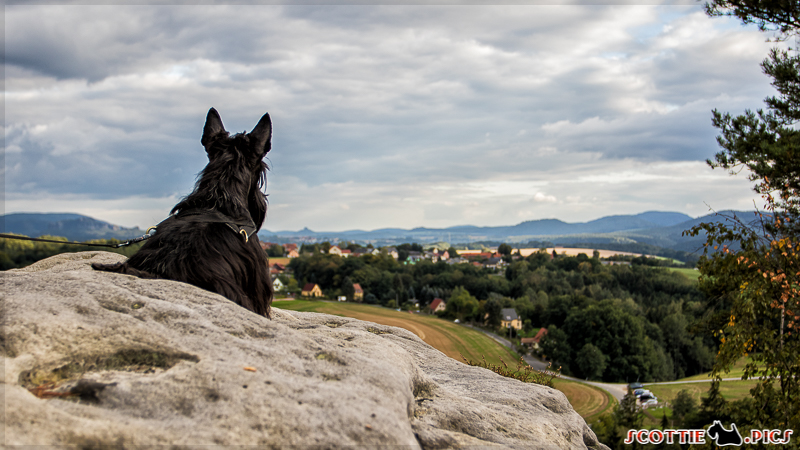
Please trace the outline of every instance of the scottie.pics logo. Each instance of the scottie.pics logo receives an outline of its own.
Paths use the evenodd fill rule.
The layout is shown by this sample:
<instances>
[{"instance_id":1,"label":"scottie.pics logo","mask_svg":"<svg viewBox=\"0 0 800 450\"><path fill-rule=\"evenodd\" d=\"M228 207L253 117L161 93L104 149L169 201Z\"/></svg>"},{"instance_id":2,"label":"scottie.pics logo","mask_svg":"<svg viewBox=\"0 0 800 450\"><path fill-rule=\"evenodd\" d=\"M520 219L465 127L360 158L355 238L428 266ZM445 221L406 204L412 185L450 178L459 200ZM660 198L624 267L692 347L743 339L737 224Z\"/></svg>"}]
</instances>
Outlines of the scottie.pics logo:
<instances>
[{"instance_id":1,"label":"scottie.pics logo","mask_svg":"<svg viewBox=\"0 0 800 450\"><path fill-rule=\"evenodd\" d=\"M742 437L735 424L731 423L729 428L725 428L719 420L715 420L711 426L707 429L649 430L629 430L624 443L629 444L635 443L644 444L676 443L683 444L705 444L707 439L719 447L730 446L740 446L744 444L770 444L781 445L788 444L793 433L791 429L781 431L777 429L751 430L749 436Z\"/></svg>"}]
</instances>

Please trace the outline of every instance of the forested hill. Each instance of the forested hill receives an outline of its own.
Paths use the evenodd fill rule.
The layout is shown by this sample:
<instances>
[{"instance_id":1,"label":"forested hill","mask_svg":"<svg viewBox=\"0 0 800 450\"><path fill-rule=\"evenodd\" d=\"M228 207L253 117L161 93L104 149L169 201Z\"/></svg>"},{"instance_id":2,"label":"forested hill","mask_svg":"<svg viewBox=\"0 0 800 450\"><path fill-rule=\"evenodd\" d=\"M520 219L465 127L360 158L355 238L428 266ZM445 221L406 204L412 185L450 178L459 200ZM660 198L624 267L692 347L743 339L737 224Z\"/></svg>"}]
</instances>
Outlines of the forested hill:
<instances>
[{"instance_id":1,"label":"forested hill","mask_svg":"<svg viewBox=\"0 0 800 450\"><path fill-rule=\"evenodd\" d=\"M64 237L73 241L85 241L97 239L118 239L125 240L143 235L145 231L138 228L126 228L88 217L83 215L68 213L13 213L0 216L0 232L20 234L32 237L37 237L45 235Z\"/></svg>"},{"instance_id":2,"label":"forested hill","mask_svg":"<svg viewBox=\"0 0 800 450\"><path fill-rule=\"evenodd\" d=\"M414 265L405 265L386 255L369 255L359 258L348 258L318 253L293 259L289 265L294 271L297 285L316 283L331 296L340 295L343 285L358 282L365 292L364 302L411 309L417 301L422 309L437 297L446 299L445 317L451 320L471 321L479 325L499 326L501 308L515 308L524 322L524 331L532 332L539 327L548 327L549 335L542 343L546 355L563 367L563 372L581 377L612 382L671 380L708 371L712 365L717 344L710 336L691 335L690 329L705 313L705 300L695 281L668 269L643 265L603 265L599 259L581 255L577 257L555 256L541 252L511 263L503 273L469 264L450 264L421 261Z\"/></svg>"}]
</instances>

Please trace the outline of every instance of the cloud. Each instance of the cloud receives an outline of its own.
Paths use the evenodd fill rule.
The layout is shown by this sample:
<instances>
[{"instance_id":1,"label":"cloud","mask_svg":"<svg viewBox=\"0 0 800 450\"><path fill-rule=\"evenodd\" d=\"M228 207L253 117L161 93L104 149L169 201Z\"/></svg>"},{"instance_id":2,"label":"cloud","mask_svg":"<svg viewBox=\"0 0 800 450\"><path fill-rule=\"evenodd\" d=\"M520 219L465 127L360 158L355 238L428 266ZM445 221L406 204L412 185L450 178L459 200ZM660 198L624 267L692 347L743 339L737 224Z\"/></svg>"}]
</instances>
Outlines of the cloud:
<instances>
[{"instance_id":1,"label":"cloud","mask_svg":"<svg viewBox=\"0 0 800 450\"><path fill-rule=\"evenodd\" d=\"M537 192L533 197L532 201L539 203L545 202L550 203L556 203L557 201L556 197L539 192Z\"/></svg>"},{"instance_id":2,"label":"cloud","mask_svg":"<svg viewBox=\"0 0 800 450\"><path fill-rule=\"evenodd\" d=\"M274 118L274 137L269 184L271 204L269 227L332 229L398 226L496 225L560 214L582 220L577 214L613 214L657 209L692 210L705 194L737 204L751 195L716 178L702 190L662 196L685 181L683 163L699 164L717 151L709 112L715 108L735 112L758 107L772 89L758 66L769 46L756 30L730 26L730 19L708 19L695 4L687 6L567 6L545 5L497 6L212 6L206 5L146 6L6 6L6 191L12 199L5 208L50 208L52 198L72 199L69 207L78 208L80 198L91 211L123 210L123 198L175 199L189 192L206 159L199 140L208 107L217 107L229 131L249 131L266 111ZM679 171L661 176L656 168ZM729 182L746 187L746 179Z\"/></svg>"}]
</instances>

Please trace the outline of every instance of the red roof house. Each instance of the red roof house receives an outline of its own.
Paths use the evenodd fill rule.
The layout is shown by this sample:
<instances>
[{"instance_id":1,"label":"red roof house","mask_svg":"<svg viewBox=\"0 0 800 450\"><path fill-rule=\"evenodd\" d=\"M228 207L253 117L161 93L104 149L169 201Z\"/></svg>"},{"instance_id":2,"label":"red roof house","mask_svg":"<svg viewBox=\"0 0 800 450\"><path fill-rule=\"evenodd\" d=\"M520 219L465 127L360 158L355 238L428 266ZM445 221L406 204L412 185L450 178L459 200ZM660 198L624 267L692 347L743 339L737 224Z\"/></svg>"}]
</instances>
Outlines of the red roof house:
<instances>
[{"instance_id":1,"label":"red roof house","mask_svg":"<svg viewBox=\"0 0 800 450\"><path fill-rule=\"evenodd\" d=\"M440 298L435 298L429 306L432 312L444 311L446 308L446 302Z\"/></svg>"}]
</instances>

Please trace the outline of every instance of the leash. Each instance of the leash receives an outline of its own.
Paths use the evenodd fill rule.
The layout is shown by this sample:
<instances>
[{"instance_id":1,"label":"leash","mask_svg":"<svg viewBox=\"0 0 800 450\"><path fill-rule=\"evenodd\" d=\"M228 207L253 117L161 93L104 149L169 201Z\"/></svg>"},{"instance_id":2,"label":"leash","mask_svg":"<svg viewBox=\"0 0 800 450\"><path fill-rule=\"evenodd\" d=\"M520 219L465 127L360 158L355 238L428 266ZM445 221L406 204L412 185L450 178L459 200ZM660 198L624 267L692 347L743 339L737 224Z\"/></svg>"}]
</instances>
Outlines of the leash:
<instances>
[{"instance_id":1,"label":"leash","mask_svg":"<svg viewBox=\"0 0 800 450\"><path fill-rule=\"evenodd\" d=\"M123 242L116 244L85 243L79 242L65 241L37 238L10 234L0 233L0 238L32 241L53 243L74 245L89 246L112 248L119 248L128 246L148 239L153 235L149 233L157 227L149 227L145 235Z\"/></svg>"},{"instance_id":2,"label":"leash","mask_svg":"<svg viewBox=\"0 0 800 450\"><path fill-rule=\"evenodd\" d=\"M243 238L246 244L252 235L258 231L253 220L240 221L236 221L225 215L214 210L191 208L172 215L166 219L173 218L198 223L221 223L226 225L235 233ZM39 242L112 248L119 248L124 247L147 240L154 235L150 232L157 229L157 226L151 226L147 230L145 235L123 242L116 244L87 243L36 238L11 234L0 233L0 238L23 240Z\"/></svg>"}]
</instances>

